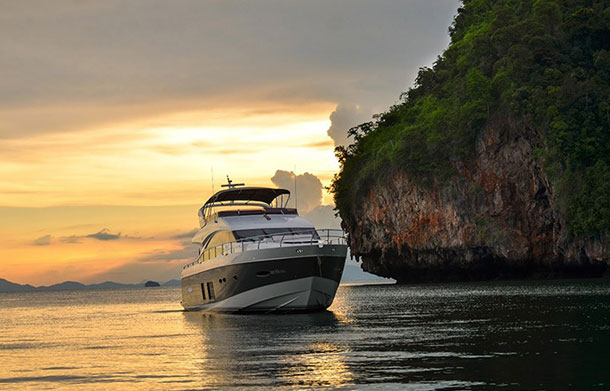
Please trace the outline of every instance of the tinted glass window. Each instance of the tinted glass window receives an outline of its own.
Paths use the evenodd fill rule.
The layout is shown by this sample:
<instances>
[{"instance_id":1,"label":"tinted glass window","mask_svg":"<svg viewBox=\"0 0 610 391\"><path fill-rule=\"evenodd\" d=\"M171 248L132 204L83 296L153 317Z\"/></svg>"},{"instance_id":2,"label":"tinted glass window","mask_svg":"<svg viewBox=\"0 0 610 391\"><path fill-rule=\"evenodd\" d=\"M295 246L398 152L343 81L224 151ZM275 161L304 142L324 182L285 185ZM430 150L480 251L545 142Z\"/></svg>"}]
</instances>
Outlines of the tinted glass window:
<instances>
[{"instance_id":1,"label":"tinted glass window","mask_svg":"<svg viewBox=\"0 0 610 391\"><path fill-rule=\"evenodd\" d=\"M205 248L212 248L221 244L235 241L235 237L231 231L217 231L208 242Z\"/></svg>"},{"instance_id":2,"label":"tinted glass window","mask_svg":"<svg viewBox=\"0 0 610 391\"><path fill-rule=\"evenodd\" d=\"M257 229L237 230L232 232L237 240L250 240L254 241L259 240L263 237L274 237L278 236L299 235L313 235L315 239L320 239L316 232L313 228L266 228L264 229Z\"/></svg>"},{"instance_id":3,"label":"tinted glass window","mask_svg":"<svg viewBox=\"0 0 610 391\"><path fill-rule=\"evenodd\" d=\"M316 230L312 228L293 228L291 229L293 233L301 235L313 235L314 240L315 239L319 239L319 235L318 235Z\"/></svg>"},{"instance_id":4,"label":"tinted glass window","mask_svg":"<svg viewBox=\"0 0 610 391\"><path fill-rule=\"evenodd\" d=\"M290 234L292 233L291 229L283 228L267 228L262 230L267 234L265 235L279 235Z\"/></svg>"},{"instance_id":5,"label":"tinted glass window","mask_svg":"<svg viewBox=\"0 0 610 391\"><path fill-rule=\"evenodd\" d=\"M248 229L244 230L241 230L233 231L234 237L238 240L248 239L253 240L257 240L257 238L265 235L265 234L262 229Z\"/></svg>"}]
</instances>

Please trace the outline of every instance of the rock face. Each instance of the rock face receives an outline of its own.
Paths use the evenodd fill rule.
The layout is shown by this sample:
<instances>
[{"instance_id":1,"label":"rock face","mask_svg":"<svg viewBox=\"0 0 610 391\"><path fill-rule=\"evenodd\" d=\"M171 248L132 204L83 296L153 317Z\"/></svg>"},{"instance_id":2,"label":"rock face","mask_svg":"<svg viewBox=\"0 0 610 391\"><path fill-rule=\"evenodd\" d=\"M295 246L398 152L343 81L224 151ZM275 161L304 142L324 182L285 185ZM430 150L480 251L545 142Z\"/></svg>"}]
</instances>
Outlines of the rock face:
<instances>
[{"instance_id":1,"label":"rock face","mask_svg":"<svg viewBox=\"0 0 610 391\"><path fill-rule=\"evenodd\" d=\"M368 194L352 206L348 214L342 213L352 253L361 259L364 270L381 276L396 278L399 282L418 281L438 281L501 278L584 276L597 276L603 274L610 256L609 241L600 239L574 240L569 234L554 202L552 185L535 158L535 151L542 143L536 132L517 122L505 119L501 122L490 123L477 139L474 159L456 164L457 175L447 183L423 187L414 183L401 171L393 171L384 185L369 189Z\"/></svg>"}]
</instances>

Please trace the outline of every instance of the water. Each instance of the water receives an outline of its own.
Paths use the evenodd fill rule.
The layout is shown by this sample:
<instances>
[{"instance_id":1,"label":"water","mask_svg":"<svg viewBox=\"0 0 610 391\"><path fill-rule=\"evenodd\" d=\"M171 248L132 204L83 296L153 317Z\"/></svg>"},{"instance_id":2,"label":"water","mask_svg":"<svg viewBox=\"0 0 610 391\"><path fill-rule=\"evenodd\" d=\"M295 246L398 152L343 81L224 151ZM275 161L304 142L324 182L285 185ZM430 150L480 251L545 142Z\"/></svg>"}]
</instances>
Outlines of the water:
<instances>
[{"instance_id":1,"label":"water","mask_svg":"<svg viewBox=\"0 0 610 391\"><path fill-rule=\"evenodd\" d=\"M0 295L0 389L135 390L270 389L477 390L507 390L610 389L610 280L570 281L412 286L341 286L331 310L324 313L292 315L213 315L180 312L178 288L102 291L41 292Z\"/></svg>"}]
</instances>

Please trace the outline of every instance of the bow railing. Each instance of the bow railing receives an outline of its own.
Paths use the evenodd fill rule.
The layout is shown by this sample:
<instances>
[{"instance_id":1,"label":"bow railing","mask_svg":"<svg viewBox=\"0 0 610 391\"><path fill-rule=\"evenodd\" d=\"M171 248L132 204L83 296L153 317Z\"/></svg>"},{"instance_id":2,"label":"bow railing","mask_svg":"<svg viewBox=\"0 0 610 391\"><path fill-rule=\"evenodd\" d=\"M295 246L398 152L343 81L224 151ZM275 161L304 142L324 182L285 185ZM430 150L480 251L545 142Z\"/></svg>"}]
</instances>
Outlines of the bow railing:
<instances>
[{"instance_id":1,"label":"bow railing","mask_svg":"<svg viewBox=\"0 0 610 391\"><path fill-rule=\"evenodd\" d=\"M294 231L253 236L244 238L234 241L225 243L206 249L200 253L197 260L184 266L183 270L193 266L218 257L240 252L262 249L315 244L320 245L332 245L347 244L345 233L339 229L329 229L313 230L309 231Z\"/></svg>"}]
</instances>

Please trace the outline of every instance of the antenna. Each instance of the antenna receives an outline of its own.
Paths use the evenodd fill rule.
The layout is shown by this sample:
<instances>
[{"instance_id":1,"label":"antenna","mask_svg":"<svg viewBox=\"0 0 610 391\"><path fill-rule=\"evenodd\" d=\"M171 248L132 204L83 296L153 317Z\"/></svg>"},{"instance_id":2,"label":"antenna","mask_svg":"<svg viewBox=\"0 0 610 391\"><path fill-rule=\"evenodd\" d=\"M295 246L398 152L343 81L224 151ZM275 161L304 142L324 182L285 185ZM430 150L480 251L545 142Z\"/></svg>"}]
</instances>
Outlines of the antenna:
<instances>
[{"instance_id":1,"label":"antenna","mask_svg":"<svg viewBox=\"0 0 610 391\"><path fill-rule=\"evenodd\" d=\"M294 175L294 185L295 203L295 209L298 209L298 204L297 187L297 177L296 170L296 166L295 164L293 173Z\"/></svg>"}]
</instances>

